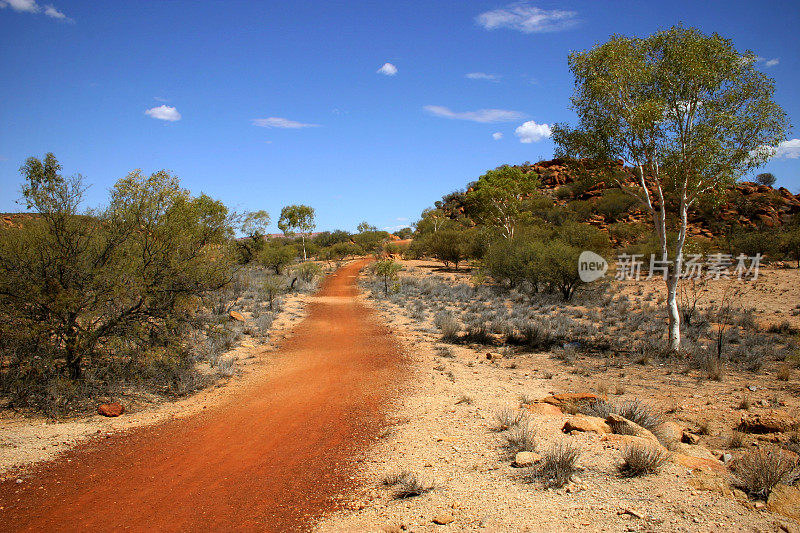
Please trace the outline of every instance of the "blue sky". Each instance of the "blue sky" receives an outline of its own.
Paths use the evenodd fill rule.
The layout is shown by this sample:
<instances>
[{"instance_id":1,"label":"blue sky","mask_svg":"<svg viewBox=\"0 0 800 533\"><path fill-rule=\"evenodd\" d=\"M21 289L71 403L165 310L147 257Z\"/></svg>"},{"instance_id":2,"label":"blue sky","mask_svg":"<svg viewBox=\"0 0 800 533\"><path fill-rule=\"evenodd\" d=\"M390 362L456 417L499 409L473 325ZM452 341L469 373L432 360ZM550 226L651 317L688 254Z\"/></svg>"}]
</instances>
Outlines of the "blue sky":
<instances>
[{"instance_id":1,"label":"blue sky","mask_svg":"<svg viewBox=\"0 0 800 533\"><path fill-rule=\"evenodd\" d=\"M26 157L54 151L68 174L81 173L92 186L87 195L88 205L101 205L111 184L133 169L174 171L192 192L204 192L239 210L267 209L276 223L281 206L301 202L317 208L318 229L353 229L362 219L386 229L411 223L424 207L497 165L551 158L554 149L546 125L575 119L568 107L573 81L566 64L567 54L606 40L613 33L645 35L680 22L732 38L740 50L750 49L763 58L759 66L777 81L777 98L794 124L800 120L800 5L795 2L542 2L509 4L502 1L429 1L155 2L51 0L0 0L0 211L18 211L19 168ZM800 141L789 142L765 169L778 175L778 183L797 193L800 185ZM796 128L788 139L800 137Z\"/></svg>"}]
</instances>

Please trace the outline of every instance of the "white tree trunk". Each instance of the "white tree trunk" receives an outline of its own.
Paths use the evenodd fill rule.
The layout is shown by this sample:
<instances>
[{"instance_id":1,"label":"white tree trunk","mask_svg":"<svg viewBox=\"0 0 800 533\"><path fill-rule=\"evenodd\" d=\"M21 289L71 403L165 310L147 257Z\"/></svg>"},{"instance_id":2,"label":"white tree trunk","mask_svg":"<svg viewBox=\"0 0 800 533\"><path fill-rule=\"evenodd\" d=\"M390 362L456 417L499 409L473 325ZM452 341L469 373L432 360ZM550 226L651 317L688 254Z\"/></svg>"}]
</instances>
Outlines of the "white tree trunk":
<instances>
[{"instance_id":1,"label":"white tree trunk","mask_svg":"<svg viewBox=\"0 0 800 533\"><path fill-rule=\"evenodd\" d=\"M667 286L667 307L669 323L668 327L669 339L669 347L671 351L676 352L680 350L681 339L680 328L680 316L677 301L677 289L679 280L678 273L673 271L668 277L666 284Z\"/></svg>"},{"instance_id":2,"label":"white tree trunk","mask_svg":"<svg viewBox=\"0 0 800 533\"><path fill-rule=\"evenodd\" d=\"M308 261L307 260L305 244L305 240L304 235L301 235L301 237L303 248L303 252L304 262Z\"/></svg>"}]
</instances>

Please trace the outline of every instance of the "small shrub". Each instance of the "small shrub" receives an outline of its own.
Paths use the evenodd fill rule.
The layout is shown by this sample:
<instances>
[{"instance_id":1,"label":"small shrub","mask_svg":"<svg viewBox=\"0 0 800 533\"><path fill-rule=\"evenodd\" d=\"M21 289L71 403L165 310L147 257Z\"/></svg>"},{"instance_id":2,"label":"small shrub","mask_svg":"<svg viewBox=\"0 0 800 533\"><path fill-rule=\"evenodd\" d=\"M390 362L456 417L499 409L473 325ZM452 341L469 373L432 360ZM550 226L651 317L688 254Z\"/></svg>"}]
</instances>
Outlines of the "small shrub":
<instances>
[{"instance_id":1,"label":"small shrub","mask_svg":"<svg viewBox=\"0 0 800 533\"><path fill-rule=\"evenodd\" d=\"M656 474L665 462L669 459L670 455L666 450L658 447L649 445L635 444L624 448L622 452L623 461L618 468L623 477L637 477L649 474Z\"/></svg>"},{"instance_id":2,"label":"small shrub","mask_svg":"<svg viewBox=\"0 0 800 533\"><path fill-rule=\"evenodd\" d=\"M743 410L749 410L751 407L751 402L748 396L746 395L744 396L743 396L738 406L738 409Z\"/></svg>"},{"instance_id":3,"label":"small shrub","mask_svg":"<svg viewBox=\"0 0 800 533\"><path fill-rule=\"evenodd\" d=\"M228 357L223 357L219 358L216 365L217 371L220 375L225 377L229 377L234 375L236 371L236 359L230 356Z\"/></svg>"},{"instance_id":4,"label":"small shrub","mask_svg":"<svg viewBox=\"0 0 800 533\"><path fill-rule=\"evenodd\" d=\"M788 381L791 377L791 370L790 366L786 365L782 365L779 369L777 373L777 379L781 381Z\"/></svg>"},{"instance_id":5,"label":"small shrub","mask_svg":"<svg viewBox=\"0 0 800 533\"><path fill-rule=\"evenodd\" d=\"M633 399L622 404L617 407L617 414L631 421L648 430L653 431L663 423L663 415L651 405L637 399Z\"/></svg>"},{"instance_id":6,"label":"small shrub","mask_svg":"<svg viewBox=\"0 0 800 533\"><path fill-rule=\"evenodd\" d=\"M577 463L581 453L579 447L571 441L560 441L551 447L545 454L538 466L532 470L532 477L536 479L541 479L546 487L559 488L563 486L570 481L572 477L577 470Z\"/></svg>"},{"instance_id":7,"label":"small shrub","mask_svg":"<svg viewBox=\"0 0 800 533\"><path fill-rule=\"evenodd\" d=\"M535 451L535 444L536 430L529 425L520 423L510 430L506 435L506 439L505 448L509 453L514 454L524 451Z\"/></svg>"},{"instance_id":8,"label":"small shrub","mask_svg":"<svg viewBox=\"0 0 800 533\"><path fill-rule=\"evenodd\" d=\"M495 414L496 424L497 422L496 429L499 431L504 431L520 424L526 419L526 412L509 408L505 408Z\"/></svg>"},{"instance_id":9,"label":"small shrub","mask_svg":"<svg viewBox=\"0 0 800 533\"><path fill-rule=\"evenodd\" d=\"M460 324L451 313L441 313L435 317L435 324L441 332L443 341L448 342L456 342L459 340Z\"/></svg>"},{"instance_id":10,"label":"small shrub","mask_svg":"<svg viewBox=\"0 0 800 533\"><path fill-rule=\"evenodd\" d=\"M392 474L384 478L383 482L384 486L396 488L393 494L393 499L405 499L422 495L433 490L435 486L422 480L414 473L407 471L403 471L398 474Z\"/></svg>"},{"instance_id":11,"label":"small shrub","mask_svg":"<svg viewBox=\"0 0 800 533\"><path fill-rule=\"evenodd\" d=\"M744 445L744 433L740 431L734 430L729 439L728 446L729 448L734 449L742 448Z\"/></svg>"},{"instance_id":12,"label":"small shrub","mask_svg":"<svg viewBox=\"0 0 800 533\"><path fill-rule=\"evenodd\" d=\"M736 465L736 481L739 487L752 496L766 499L774 487L780 483L791 483L798 478L798 461L785 452L778 450L765 451L758 450L749 453L741 458Z\"/></svg>"},{"instance_id":13,"label":"small shrub","mask_svg":"<svg viewBox=\"0 0 800 533\"><path fill-rule=\"evenodd\" d=\"M466 395L462 395L457 399L455 403L456 405L463 404L471 405L473 402L473 398L470 396Z\"/></svg>"}]
</instances>

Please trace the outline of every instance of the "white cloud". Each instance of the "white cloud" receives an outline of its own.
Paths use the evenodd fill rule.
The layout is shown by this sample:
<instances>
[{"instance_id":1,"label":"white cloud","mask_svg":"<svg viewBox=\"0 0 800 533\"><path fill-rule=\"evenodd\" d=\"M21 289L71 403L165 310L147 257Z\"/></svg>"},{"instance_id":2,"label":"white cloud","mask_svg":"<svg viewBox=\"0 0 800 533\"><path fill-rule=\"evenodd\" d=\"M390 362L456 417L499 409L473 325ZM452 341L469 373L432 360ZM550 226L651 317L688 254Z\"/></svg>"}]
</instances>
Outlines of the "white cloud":
<instances>
[{"instance_id":1,"label":"white cloud","mask_svg":"<svg viewBox=\"0 0 800 533\"><path fill-rule=\"evenodd\" d=\"M492 74L481 72L474 72L466 74L466 78L476 80L483 80L495 82L499 82L500 76L496 74Z\"/></svg>"},{"instance_id":2,"label":"white cloud","mask_svg":"<svg viewBox=\"0 0 800 533\"><path fill-rule=\"evenodd\" d=\"M175 107L165 106L167 105L162 105L157 107L152 108L145 111L145 114L153 118L172 122L173 121L177 121L181 119L181 115Z\"/></svg>"},{"instance_id":3,"label":"white cloud","mask_svg":"<svg viewBox=\"0 0 800 533\"><path fill-rule=\"evenodd\" d=\"M60 11L54 6L50 4L45 5L43 9L35 0L0 0L0 8L5 8L9 7L13 10L18 12L37 13L43 12L44 16L67 22L73 22L73 20L67 17L64 13Z\"/></svg>"},{"instance_id":4,"label":"white cloud","mask_svg":"<svg viewBox=\"0 0 800 533\"><path fill-rule=\"evenodd\" d=\"M398 70L396 66L388 62L383 64L376 72L387 76L393 76L397 74Z\"/></svg>"},{"instance_id":5,"label":"white cloud","mask_svg":"<svg viewBox=\"0 0 800 533\"><path fill-rule=\"evenodd\" d=\"M515 129L515 135L520 138L520 143L531 143L540 141L551 136L551 130L549 124L539 124L532 120L524 123Z\"/></svg>"},{"instance_id":6,"label":"white cloud","mask_svg":"<svg viewBox=\"0 0 800 533\"><path fill-rule=\"evenodd\" d=\"M479 25L488 30L503 28L513 29L525 33L540 33L560 31L575 26L578 22L576 17L577 13L573 11L559 10L546 10L535 7L524 2L510 5L505 8L489 11L479 14L475 20Z\"/></svg>"},{"instance_id":7,"label":"white cloud","mask_svg":"<svg viewBox=\"0 0 800 533\"><path fill-rule=\"evenodd\" d=\"M779 64L779 58L768 59L760 56L756 56L755 61L757 64L760 63L764 64L765 67L771 67L775 66Z\"/></svg>"},{"instance_id":8,"label":"white cloud","mask_svg":"<svg viewBox=\"0 0 800 533\"><path fill-rule=\"evenodd\" d=\"M796 159L800 158L800 139L795 138L790 140L781 142L777 148L771 148L774 153L773 157L778 158Z\"/></svg>"},{"instance_id":9,"label":"white cloud","mask_svg":"<svg viewBox=\"0 0 800 533\"><path fill-rule=\"evenodd\" d=\"M498 109L482 109L474 111L462 112L455 112L446 107L429 105L424 107L424 109L435 116L451 119L467 120L482 123L493 123L513 121L523 117L525 115L517 111Z\"/></svg>"},{"instance_id":10,"label":"white cloud","mask_svg":"<svg viewBox=\"0 0 800 533\"><path fill-rule=\"evenodd\" d=\"M19 12L23 12L36 13L40 11L40 7L38 5L35 0L4 0L0 2L0 8L4 8L9 7L15 11Z\"/></svg>"},{"instance_id":11,"label":"white cloud","mask_svg":"<svg viewBox=\"0 0 800 533\"><path fill-rule=\"evenodd\" d=\"M271 128L294 129L298 129L312 127L319 127L319 124L303 123L279 117L268 117L270 118L252 119L252 124L256 126Z\"/></svg>"},{"instance_id":12,"label":"white cloud","mask_svg":"<svg viewBox=\"0 0 800 533\"><path fill-rule=\"evenodd\" d=\"M495 140L499 140L503 138L503 133L499 132L496 132L492 134L492 138Z\"/></svg>"},{"instance_id":13,"label":"white cloud","mask_svg":"<svg viewBox=\"0 0 800 533\"><path fill-rule=\"evenodd\" d=\"M61 20L66 20L67 18L65 14L57 9L52 5L45 6L44 14L49 17Z\"/></svg>"}]
</instances>

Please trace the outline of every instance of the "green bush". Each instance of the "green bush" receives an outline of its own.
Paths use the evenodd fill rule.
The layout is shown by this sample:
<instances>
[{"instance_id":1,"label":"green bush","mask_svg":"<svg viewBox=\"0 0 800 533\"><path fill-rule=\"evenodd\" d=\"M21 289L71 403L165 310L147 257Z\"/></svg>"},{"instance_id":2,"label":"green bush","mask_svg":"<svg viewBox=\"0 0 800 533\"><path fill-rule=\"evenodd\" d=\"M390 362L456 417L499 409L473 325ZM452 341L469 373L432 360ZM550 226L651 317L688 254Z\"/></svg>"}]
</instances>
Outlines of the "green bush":
<instances>
[{"instance_id":1,"label":"green bush","mask_svg":"<svg viewBox=\"0 0 800 533\"><path fill-rule=\"evenodd\" d=\"M298 255L298 250L294 245L284 244L284 239L276 239L268 242L259 253L257 257L257 262L266 268L273 269L276 275L280 275L284 269L295 261Z\"/></svg>"},{"instance_id":2,"label":"green bush","mask_svg":"<svg viewBox=\"0 0 800 533\"><path fill-rule=\"evenodd\" d=\"M621 217L629 212L632 208L638 204L637 200L619 189L614 188L604 191L601 197L596 202L594 206L595 211L603 216L608 220L613 222L618 221Z\"/></svg>"},{"instance_id":3,"label":"green bush","mask_svg":"<svg viewBox=\"0 0 800 533\"><path fill-rule=\"evenodd\" d=\"M0 373L0 389L16 405L35 405L54 390L77 390L89 382L112 382L124 375L144 375L156 364L170 368L181 388L191 387L189 354L183 347L192 327L200 299L228 283L232 276L228 248L233 230L226 206L204 195L193 197L181 187L177 178L162 170L147 177L136 171L115 183L106 209L80 212L84 188L79 177L67 179L59 174L61 167L51 153L42 161L31 157L22 169L25 179L23 198L36 214L19 227L0 230L0 356L8 365Z\"/></svg>"}]
</instances>

